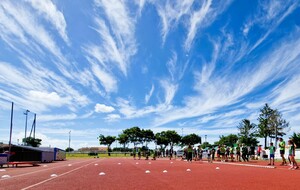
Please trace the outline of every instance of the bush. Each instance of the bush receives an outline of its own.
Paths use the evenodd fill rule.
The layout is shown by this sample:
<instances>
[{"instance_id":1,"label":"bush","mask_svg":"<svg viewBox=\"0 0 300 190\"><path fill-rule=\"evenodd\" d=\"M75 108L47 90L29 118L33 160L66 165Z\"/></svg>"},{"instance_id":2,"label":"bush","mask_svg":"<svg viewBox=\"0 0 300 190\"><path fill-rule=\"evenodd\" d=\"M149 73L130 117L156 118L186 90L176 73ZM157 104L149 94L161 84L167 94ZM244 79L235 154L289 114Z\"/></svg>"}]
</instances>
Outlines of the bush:
<instances>
[{"instance_id":1,"label":"bush","mask_svg":"<svg viewBox=\"0 0 300 190\"><path fill-rule=\"evenodd\" d=\"M98 153L92 152L91 152L87 154L89 155L87 156L98 156Z\"/></svg>"}]
</instances>

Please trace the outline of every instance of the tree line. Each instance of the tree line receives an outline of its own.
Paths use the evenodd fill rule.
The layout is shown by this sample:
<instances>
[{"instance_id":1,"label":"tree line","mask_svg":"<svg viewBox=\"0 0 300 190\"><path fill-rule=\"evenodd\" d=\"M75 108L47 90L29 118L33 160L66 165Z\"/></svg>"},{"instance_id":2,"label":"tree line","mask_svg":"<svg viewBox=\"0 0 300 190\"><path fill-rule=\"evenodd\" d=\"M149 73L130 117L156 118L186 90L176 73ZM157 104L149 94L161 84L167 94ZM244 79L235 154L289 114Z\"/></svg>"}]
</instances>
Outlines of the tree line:
<instances>
[{"instance_id":1,"label":"tree line","mask_svg":"<svg viewBox=\"0 0 300 190\"><path fill-rule=\"evenodd\" d=\"M223 144L230 146L232 146L237 143L243 143L248 146L252 145L257 146L258 142L257 138L264 138L264 146L267 147L267 139L270 138L275 139L279 137L283 137L290 130L289 123L283 118L281 113L277 109L273 109L266 103L260 111L258 118L258 124L254 124L248 119L243 119L237 127L238 131L238 134L230 134L226 136L223 135L219 137L220 139L212 145L205 141L201 146L205 148L209 146L215 146ZM176 145L184 146L190 144L192 145L200 143L201 145L201 136L193 133L182 137L174 130L170 130L159 132L155 134L151 129L142 129L137 126L123 130L118 136L105 136L100 134L98 138L100 144L108 146L108 150L111 150L111 146L113 142L118 141L122 145L124 150L131 142L135 147L139 145L147 147L150 142L153 142L163 150L168 146L172 148ZM300 133L295 133L290 137L294 140L298 147L300 147Z\"/></svg>"},{"instance_id":2,"label":"tree line","mask_svg":"<svg viewBox=\"0 0 300 190\"><path fill-rule=\"evenodd\" d=\"M251 123L251 121L247 119L242 120L237 127L238 131L238 135L232 134L225 136L220 136L220 140L214 143L214 145L225 144L231 146L237 143L243 143L248 146L252 145L257 146L258 142L257 138L264 138L264 146L267 147L267 142L268 138L275 139L275 145L277 141L277 138L282 137L290 130L289 122L288 122L283 118L281 113L277 109L273 109L266 103L260 111L258 118L258 124ZM298 147L300 146L300 133L294 133L290 138L294 140ZM203 145L208 146L209 144Z\"/></svg>"},{"instance_id":3,"label":"tree line","mask_svg":"<svg viewBox=\"0 0 300 190\"><path fill-rule=\"evenodd\" d=\"M123 130L123 132L116 137L114 136L105 136L101 134L99 135L98 139L100 144L108 146L108 149L110 152L111 148L111 144L117 140L122 146L123 144L123 149L125 149L129 143L132 143L135 148L138 144L139 145L147 147L150 142L153 142L163 150L169 145L171 149L172 148L176 145L180 145L182 146L190 144L194 145L195 144L201 143L201 138L200 136L193 133L182 137L174 130L170 130L159 132L155 134L154 133L151 129L141 129L137 126Z\"/></svg>"}]
</instances>

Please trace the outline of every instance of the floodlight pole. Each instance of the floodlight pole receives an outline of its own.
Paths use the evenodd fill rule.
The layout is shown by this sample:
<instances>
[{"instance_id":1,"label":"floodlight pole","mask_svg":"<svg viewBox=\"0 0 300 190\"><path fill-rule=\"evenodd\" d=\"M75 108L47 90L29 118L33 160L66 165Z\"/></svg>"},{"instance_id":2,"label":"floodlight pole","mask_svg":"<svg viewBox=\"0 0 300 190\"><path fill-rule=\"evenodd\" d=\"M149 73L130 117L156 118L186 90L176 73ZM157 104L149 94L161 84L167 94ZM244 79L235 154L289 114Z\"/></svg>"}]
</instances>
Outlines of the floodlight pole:
<instances>
[{"instance_id":1,"label":"floodlight pole","mask_svg":"<svg viewBox=\"0 0 300 190\"><path fill-rule=\"evenodd\" d=\"M70 154L70 148L71 136L71 131L69 131L69 151L68 151Z\"/></svg>"},{"instance_id":2,"label":"floodlight pole","mask_svg":"<svg viewBox=\"0 0 300 190\"><path fill-rule=\"evenodd\" d=\"M14 102L12 102L11 111L11 117L10 128L10 132L9 145L9 149L8 162L10 161L11 149L11 143L12 135L13 121L13 114Z\"/></svg>"},{"instance_id":3,"label":"floodlight pole","mask_svg":"<svg viewBox=\"0 0 300 190\"><path fill-rule=\"evenodd\" d=\"M24 140L26 140L27 134L27 124L28 116L28 112L31 112L28 110L27 109L24 113L25 116L26 114L25 127L25 136Z\"/></svg>"}]
</instances>

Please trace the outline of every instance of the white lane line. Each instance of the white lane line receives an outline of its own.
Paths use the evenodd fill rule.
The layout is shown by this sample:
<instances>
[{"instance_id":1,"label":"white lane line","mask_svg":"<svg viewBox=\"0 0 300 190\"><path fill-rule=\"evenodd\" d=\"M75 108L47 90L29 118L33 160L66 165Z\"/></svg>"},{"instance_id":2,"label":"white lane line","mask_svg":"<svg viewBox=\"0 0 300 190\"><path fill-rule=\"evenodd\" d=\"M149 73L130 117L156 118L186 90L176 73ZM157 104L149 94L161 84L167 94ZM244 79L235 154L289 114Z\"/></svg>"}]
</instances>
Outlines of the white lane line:
<instances>
[{"instance_id":1,"label":"white lane line","mask_svg":"<svg viewBox=\"0 0 300 190\"><path fill-rule=\"evenodd\" d=\"M0 181L3 180L8 180L13 178L20 177L32 174L41 172L54 169L62 167L63 167L67 166L64 164L63 165L59 165L59 166L49 168L35 171L26 173L13 176L10 177L12 178L4 178L0 179ZM84 161L74 163L76 164L79 163L77 164L83 163L88 161L86 160Z\"/></svg>"},{"instance_id":2,"label":"white lane line","mask_svg":"<svg viewBox=\"0 0 300 190\"><path fill-rule=\"evenodd\" d=\"M241 166L252 167L261 168L274 169L277 167L275 166L266 166L260 165L246 164L233 163L219 162L213 162L213 164L219 164L228 165ZM202 161L205 162L207 161Z\"/></svg>"},{"instance_id":3,"label":"white lane line","mask_svg":"<svg viewBox=\"0 0 300 190\"><path fill-rule=\"evenodd\" d=\"M26 190L31 188L42 184L47 182L58 178L62 176L66 175L82 168L94 163L100 161L98 160L87 164L74 169L67 172L61 174L54 178L50 178L37 183L21 189L22 190Z\"/></svg>"}]
</instances>

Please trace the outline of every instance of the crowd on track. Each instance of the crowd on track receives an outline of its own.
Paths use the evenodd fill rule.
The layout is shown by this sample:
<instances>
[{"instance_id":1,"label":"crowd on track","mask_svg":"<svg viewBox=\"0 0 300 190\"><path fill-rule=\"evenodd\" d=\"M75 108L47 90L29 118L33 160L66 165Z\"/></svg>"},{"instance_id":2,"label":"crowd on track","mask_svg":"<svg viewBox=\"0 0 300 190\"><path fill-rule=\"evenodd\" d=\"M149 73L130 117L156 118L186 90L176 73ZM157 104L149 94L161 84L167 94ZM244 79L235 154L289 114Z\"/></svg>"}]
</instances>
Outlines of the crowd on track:
<instances>
[{"instance_id":1,"label":"crowd on track","mask_svg":"<svg viewBox=\"0 0 300 190\"><path fill-rule=\"evenodd\" d=\"M250 146L246 146L245 144L237 144L237 146L231 146L221 145L214 147L209 147L202 149L200 145L196 147L189 145L183 149L183 154L181 155L172 149L161 150L155 149L152 155L152 160L156 160L157 158L161 158L166 157L170 159L176 159L180 157L182 160L186 160L189 162L206 160L211 163L214 161L229 162L249 162L249 160L259 160L264 158L262 145L255 147L254 145ZM287 145L282 138L278 138L279 143L278 146L280 154L282 161L281 166L288 166L287 159L291 168L288 168L292 170L300 169L295 159L295 154L296 144L291 140L289 140ZM147 161L151 155L150 151L142 152L142 148L137 148L135 147L132 154L134 159L141 159L143 154L146 158ZM274 147L273 143L270 143L269 150L269 165L275 165L275 155L276 147ZM285 149L288 148L288 159L285 158Z\"/></svg>"}]
</instances>

